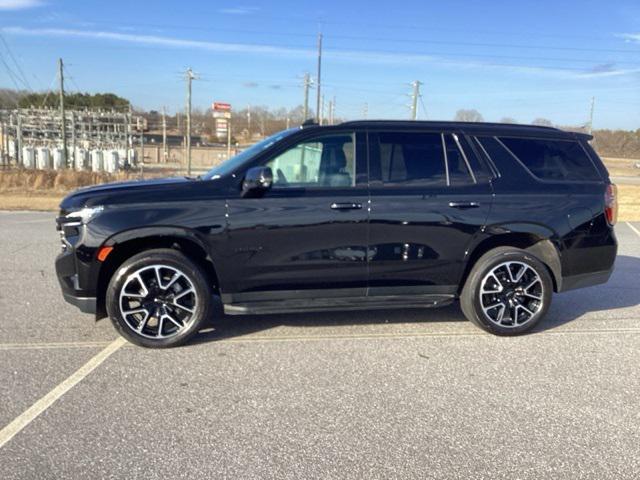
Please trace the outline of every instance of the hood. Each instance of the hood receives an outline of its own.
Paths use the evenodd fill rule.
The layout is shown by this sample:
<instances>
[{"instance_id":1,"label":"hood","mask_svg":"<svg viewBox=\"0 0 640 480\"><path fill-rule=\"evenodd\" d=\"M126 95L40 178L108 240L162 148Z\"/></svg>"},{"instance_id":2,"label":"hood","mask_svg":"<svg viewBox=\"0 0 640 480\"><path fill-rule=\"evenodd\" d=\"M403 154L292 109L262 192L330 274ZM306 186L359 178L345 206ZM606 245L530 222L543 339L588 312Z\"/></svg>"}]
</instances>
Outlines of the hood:
<instances>
[{"instance_id":1,"label":"hood","mask_svg":"<svg viewBox=\"0 0 640 480\"><path fill-rule=\"evenodd\" d=\"M89 206L153 202L167 200L169 195L179 200L184 192L189 187L203 182L185 177L174 177L143 180L116 182L86 187L76 190L64 198L60 205L61 210L68 211Z\"/></svg>"}]
</instances>

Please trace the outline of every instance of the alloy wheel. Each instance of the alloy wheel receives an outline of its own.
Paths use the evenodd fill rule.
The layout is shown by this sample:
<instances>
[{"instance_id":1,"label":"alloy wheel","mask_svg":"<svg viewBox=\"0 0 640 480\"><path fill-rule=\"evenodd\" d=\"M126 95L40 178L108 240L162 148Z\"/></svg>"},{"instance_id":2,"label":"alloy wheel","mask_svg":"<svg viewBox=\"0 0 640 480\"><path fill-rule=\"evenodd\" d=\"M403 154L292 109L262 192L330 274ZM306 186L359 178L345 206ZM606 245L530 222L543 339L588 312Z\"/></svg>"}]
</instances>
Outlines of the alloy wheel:
<instances>
[{"instance_id":1,"label":"alloy wheel","mask_svg":"<svg viewBox=\"0 0 640 480\"><path fill-rule=\"evenodd\" d=\"M196 309L198 305L198 297L192 281L185 273L174 267L160 264L155 264L141 268L128 275L121 289L119 299L120 314L130 328L137 334L147 338L160 339L176 336L183 331L194 321Z\"/></svg>"},{"instance_id":2,"label":"alloy wheel","mask_svg":"<svg viewBox=\"0 0 640 480\"><path fill-rule=\"evenodd\" d=\"M486 319L501 327L513 328L522 326L531 320L543 308L543 283L539 275L534 268L524 262L511 261L499 264L490 270L484 277L481 283L480 294L480 301L482 310Z\"/></svg>"}]
</instances>

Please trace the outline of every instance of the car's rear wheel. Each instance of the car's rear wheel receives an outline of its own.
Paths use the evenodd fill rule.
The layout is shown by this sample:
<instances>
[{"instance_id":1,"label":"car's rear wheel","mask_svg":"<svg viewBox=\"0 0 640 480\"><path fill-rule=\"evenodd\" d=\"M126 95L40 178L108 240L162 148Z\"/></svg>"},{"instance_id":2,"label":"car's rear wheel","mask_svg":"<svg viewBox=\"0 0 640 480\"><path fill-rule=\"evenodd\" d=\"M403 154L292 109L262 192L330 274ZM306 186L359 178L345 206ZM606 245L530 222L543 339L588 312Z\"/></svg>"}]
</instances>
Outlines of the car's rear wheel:
<instances>
[{"instance_id":1,"label":"car's rear wheel","mask_svg":"<svg viewBox=\"0 0 640 480\"><path fill-rule=\"evenodd\" d=\"M481 328L498 335L515 335L525 333L537 325L547 313L551 301L553 285L548 269L540 260L525 251L509 247L499 247L486 253L476 262L467 279L460 298L461 307L466 317Z\"/></svg>"},{"instance_id":2,"label":"car's rear wheel","mask_svg":"<svg viewBox=\"0 0 640 480\"><path fill-rule=\"evenodd\" d=\"M208 317L211 310L211 292L204 274L201 269L182 253L171 249L154 249L137 254L129 259L116 271L109 284L106 297L107 311L116 329L131 342L144 347L163 348L176 346L184 343L196 334Z\"/></svg>"}]
</instances>

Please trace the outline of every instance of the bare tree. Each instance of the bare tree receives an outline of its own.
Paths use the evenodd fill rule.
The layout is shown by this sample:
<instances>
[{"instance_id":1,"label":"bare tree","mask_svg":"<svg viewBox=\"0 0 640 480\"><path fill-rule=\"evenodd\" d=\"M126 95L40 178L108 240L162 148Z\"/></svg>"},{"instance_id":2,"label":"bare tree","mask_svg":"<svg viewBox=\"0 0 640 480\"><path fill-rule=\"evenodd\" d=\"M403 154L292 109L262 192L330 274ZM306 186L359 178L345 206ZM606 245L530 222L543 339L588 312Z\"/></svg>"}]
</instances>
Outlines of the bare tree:
<instances>
[{"instance_id":1,"label":"bare tree","mask_svg":"<svg viewBox=\"0 0 640 480\"><path fill-rule=\"evenodd\" d=\"M517 120L511 117L503 117L502 119L501 117L500 123L509 124L517 124L518 122Z\"/></svg>"},{"instance_id":2,"label":"bare tree","mask_svg":"<svg viewBox=\"0 0 640 480\"><path fill-rule=\"evenodd\" d=\"M553 127L554 126L553 122L548 119L540 117L537 118L532 121L532 125L541 126Z\"/></svg>"},{"instance_id":3,"label":"bare tree","mask_svg":"<svg viewBox=\"0 0 640 480\"><path fill-rule=\"evenodd\" d=\"M483 116L477 110L473 109L461 109L456 112L454 119L455 121L468 122L483 122L484 120Z\"/></svg>"}]
</instances>

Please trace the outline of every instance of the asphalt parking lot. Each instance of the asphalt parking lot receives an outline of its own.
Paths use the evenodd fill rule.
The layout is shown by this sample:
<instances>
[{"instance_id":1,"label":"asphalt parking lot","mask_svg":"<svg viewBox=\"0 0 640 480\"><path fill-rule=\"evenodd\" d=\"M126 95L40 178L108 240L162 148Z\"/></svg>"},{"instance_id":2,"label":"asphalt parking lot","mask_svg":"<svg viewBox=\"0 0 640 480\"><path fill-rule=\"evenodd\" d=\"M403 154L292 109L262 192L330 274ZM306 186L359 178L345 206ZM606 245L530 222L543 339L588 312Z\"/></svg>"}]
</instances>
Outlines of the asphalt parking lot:
<instances>
[{"instance_id":1,"label":"asphalt parking lot","mask_svg":"<svg viewBox=\"0 0 640 480\"><path fill-rule=\"evenodd\" d=\"M0 212L0 446L0 478L510 478L638 478L640 463L640 225L623 222L616 227L620 246L615 273L608 285L557 295L546 322L533 334L516 338L499 338L483 333L464 320L457 306L440 309L225 318L186 347L162 351L145 350L119 341L109 321L95 322L62 301L52 264L59 247L51 213Z\"/></svg>"}]
</instances>

